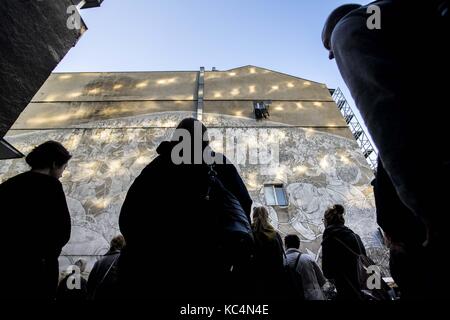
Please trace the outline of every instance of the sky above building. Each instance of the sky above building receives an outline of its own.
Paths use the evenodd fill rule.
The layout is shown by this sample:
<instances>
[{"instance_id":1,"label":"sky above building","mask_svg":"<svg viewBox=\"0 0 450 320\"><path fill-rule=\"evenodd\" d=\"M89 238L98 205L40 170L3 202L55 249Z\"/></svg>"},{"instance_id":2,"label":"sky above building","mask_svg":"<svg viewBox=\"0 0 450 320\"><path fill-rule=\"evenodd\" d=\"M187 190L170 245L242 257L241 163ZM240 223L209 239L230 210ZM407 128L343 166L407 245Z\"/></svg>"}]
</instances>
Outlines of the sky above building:
<instances>
[{"instance_id":1,"label":"sky above building","mask_svg":"<svg viewBox=\"0 0 450 320\"><path fill-rule=\"evenodd\" d=\"M321 38L322 27L329 13L336 7L350 1L340 0L127 0L105 0L101 8L82 10L82 16L89 29L58 66L55 72L104 71L151 71L196 70L203 66L208 70L215 66L218 70L225 70L246 65L254 65L327 84L329 88L340 87L353 108L354 104L334 61L328 59L328 54L322 45ZM357 0L351 0L352 3L367 3Z\"/></svg>"}]
</instances>

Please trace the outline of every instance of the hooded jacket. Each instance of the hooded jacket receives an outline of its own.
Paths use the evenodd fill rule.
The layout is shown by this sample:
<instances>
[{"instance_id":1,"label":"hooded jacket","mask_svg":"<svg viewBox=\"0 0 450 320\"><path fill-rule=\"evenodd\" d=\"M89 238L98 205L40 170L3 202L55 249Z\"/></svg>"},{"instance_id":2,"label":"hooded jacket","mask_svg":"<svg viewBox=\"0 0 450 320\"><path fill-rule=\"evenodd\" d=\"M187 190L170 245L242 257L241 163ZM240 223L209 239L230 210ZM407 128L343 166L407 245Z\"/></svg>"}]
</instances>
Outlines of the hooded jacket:
<instances>
[{"instance_id":1,"label":"hooded jacket","mask_svg":"<svg viewBox=\"0 0 450 320\"><path fill-rule=\"evenodd\" d=\"M359 284L357 270L357 257L355 253L367 255L364 246L359 236L346 226L342 225L330 225L325 230L323 235L322 250L322 269L325 277L333 281L336 286L338 295L338 299L345 300L356 300L360 299L359 290ZM350 248L354 253L349 251Z\"/></svg>"},{"instance_id":2,"label":"hooded jacket","mask_svg":"<svg viewBox=\"0 0 450 320\"><path fill-rule=\"evenodd\" d=\"M172 152L177 144L177 141L163 141L157 149L158 156L140 173L129 190L121 210L119 221L120 230L128 245L123 249L120 263L126 286L139 297L151 295L158 291L158 297L189 296L201 296L208 291L208 285L218 285L213 271L215 267L214 242L216 231L211 227L215 218L214 213L204 209L204 201L209 185L208 177L209 167L203 162L199 164L175 164L172 160ZM215 157L223 157L224 164L214 164L214 169L223 184L239 201L249 220L252 201L245 186L234 165L226 163L227 159L220 153ZM203 152L208 146L205 142L202 146ZM151 292L147 290L148 286L152 288Z\"/></svg>"}]
</instances>

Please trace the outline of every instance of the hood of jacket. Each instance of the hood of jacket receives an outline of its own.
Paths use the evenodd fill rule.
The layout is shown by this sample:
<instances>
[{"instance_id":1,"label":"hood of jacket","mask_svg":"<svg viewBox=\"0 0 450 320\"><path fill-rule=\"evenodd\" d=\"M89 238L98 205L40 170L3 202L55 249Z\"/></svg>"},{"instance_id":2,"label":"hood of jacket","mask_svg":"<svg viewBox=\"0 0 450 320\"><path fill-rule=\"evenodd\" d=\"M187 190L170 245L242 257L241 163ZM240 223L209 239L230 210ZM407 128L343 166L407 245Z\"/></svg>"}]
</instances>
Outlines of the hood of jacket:
<instances>
[{"instance_id":1,"label":"hood of jacket","mask_svg":"<svg viewBox=\"0 0 450 320\"><path fill-rule=\"evenodd\" d=\"M197 161L194 156L194 152L201 152L198 158L201 160L201 163L204 163L204 155L207 149L213 157L214 156L223 157L223 155L214 151L207 143L202 143L201 148L196 150L192 142L191 145L190 151L191 157L191 163L196 164L201 164L196 162ZM162 141L155 151L164 158L172 156L172 150L179 144L184 142L174 141ZM178 149L174 152L182 158L183 156L183 145L180 145ZM190 146L189 145L184 146Z\"/></svg>"},{"instance_id":2,"label":"hood of jacket","mask_svg":"<svg viewBox=\"0 0 450 320\"><path fill-rule=\"evenodd\" d=\"M157 147L156 152L160 155L170 155L172 151L176 144L180 143L176 141L164 141L160 143L161 144Z\"/></svg>"}]
</instances>

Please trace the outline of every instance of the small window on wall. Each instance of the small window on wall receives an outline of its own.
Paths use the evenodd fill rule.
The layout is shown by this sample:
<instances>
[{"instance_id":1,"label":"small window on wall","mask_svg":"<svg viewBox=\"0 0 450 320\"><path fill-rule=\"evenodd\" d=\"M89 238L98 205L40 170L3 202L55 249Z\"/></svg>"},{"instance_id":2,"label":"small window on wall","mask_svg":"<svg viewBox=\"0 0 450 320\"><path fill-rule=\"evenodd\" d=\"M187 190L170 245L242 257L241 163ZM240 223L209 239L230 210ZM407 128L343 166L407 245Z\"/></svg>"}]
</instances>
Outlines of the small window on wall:
<instances>
[{"instance_id":1,"label":"small window on wall","mask_svg":"<svg viewBox=\"0 0 450 320\"><path fill-rule=\"evenodd\" d=\"M280 206L288 206L288 203L286 195L284 188L282 184L268 184L264 186L264 191L267 205Z\"/></svg>"},{"instance_id":2,"label":"small window on wall","mask_svg":"<svg viewBox=\"0 0 450 320\"><path fill-rule=\"evenodd\" d=\"M255 118L258 119L267 118L270 116L269 111L270 101L256 101L253 103L254 107Z\"/></svg>"}]
</instances>

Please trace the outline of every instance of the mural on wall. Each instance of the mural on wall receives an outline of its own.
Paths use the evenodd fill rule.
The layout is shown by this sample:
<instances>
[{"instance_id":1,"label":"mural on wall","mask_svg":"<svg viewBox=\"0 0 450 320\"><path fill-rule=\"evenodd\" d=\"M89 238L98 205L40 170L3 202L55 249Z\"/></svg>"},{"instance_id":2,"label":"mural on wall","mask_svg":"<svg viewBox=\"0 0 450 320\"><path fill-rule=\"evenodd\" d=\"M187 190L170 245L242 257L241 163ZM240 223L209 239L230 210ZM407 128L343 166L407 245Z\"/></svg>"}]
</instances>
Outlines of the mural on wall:
<instances>
[{"instance_id":1,"label":"mural on wall","mask_svg":"<svg viewBox=\"0 0 450 320\"><path fill-rule=\"evenodd\" d=\"M205 114L204 119L205 124L215 128L210 132L225 136L235 134L237 144L229 145L225 141L214 140L212 144L216 151L223 152L236 164L249 190L255 205L265 205L264 184L283 184L289 204L283 207L270 207L270 219L282 235L293 232L298 233L302 240L302 247L315 257L320 260L320 245L323 228L322 219L324 211L330 205L341 202L347 209L346 219L349 226L361 236L369 252L376 261L386 266L386 250L376 235L375 208L372 190L370 184L373 175L355 141L325 132L289 126L267 122L262 126L256 125L256 120L216 114ZM88 270L98 257L108 250L110 239L119 233L118 220L120 209L129 187L140 172L156 155L156 148L161 141L169 139L175 126L185 117L194 116L189 112L163 112L145 115L84 123L74 128L29 131L23 130L11 130L5 138L26 155L34 146L48 140L56 140L64 144L73 155L62 180L72 218L72 236L70 242L64 247L60 261L62 270L80 257L89 259ZM0 182L28 169L24 159L0 161ZM269 144L277 145L277 163L262 164L250 161L252 152L270 154L265 148Z\"/></svg>"}]
</instances>

